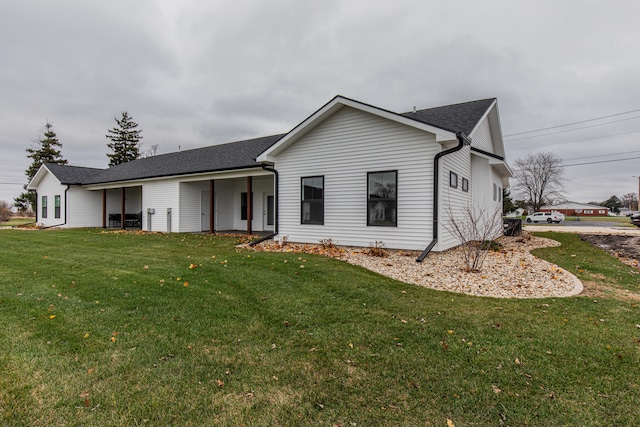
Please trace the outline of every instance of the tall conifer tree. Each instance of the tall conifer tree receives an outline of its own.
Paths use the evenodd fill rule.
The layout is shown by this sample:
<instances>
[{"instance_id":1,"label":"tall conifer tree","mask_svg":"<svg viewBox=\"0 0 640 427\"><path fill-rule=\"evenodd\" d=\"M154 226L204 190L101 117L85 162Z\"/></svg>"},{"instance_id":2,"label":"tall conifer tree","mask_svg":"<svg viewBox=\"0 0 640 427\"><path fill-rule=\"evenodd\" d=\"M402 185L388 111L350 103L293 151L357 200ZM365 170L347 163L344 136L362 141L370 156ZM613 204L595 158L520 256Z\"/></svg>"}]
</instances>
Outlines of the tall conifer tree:
<instances>
[{"instance_id":1,"label":"tall conifer tree","mask_svg":"<svg viewBox=\"0 0 640 427\"><path fill-rule=\"evenodd\" d=\"M119 120L115 118L118 126L109 130L106 136L111 142L106 145L113 151L107 154L110 160L108 166L114 166L123 163L138 159L140 156L140 150L141 130L136 129L139 125L133 121L126 111L122 113L122 118Z\"/></svg>"},{"instance_id":2,"label":"tall conifer tree","mask_svg":"<svg viewBox=\"0 0 640 427\"><path fill-rule=\"evenodd\" d=\"M38 142L39 146L27 148L27 157L32 159L32 163L25 172L29 182L32 179L43 164L48 163L66 164L69 162L64 159L61 153L62 144L59 141L56 134L53 130L53 124L47 120L42 130L42 135ZM35 211L36 209L36 195L34 191L25 191L21 195L14 199L14 204L18 210L25 211L30 207ZM23 188L26 190L27 184Z\"/></svg>"}]
</instances>

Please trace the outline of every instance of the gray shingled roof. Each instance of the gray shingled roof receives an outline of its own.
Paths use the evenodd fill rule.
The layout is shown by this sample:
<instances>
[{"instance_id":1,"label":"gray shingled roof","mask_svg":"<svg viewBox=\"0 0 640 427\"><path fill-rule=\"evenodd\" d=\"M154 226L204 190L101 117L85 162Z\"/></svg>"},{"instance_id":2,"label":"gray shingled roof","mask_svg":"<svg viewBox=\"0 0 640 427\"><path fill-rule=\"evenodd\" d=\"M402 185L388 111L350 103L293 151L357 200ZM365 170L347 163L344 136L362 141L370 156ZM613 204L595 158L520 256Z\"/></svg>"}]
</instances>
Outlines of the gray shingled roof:
<instances>
[{"instance_id":1,"label":"gray shingled roof","mask_svg":"<svg viewBox=\"0 0 640 427\"><path fill-rule=\"evenodd\" d=\"M275 135L194 149L143 158L105 169L99 169L53 164L46 165L62 184L96 184L162 177L259 167L260 163L255 162L256 157L287 134ZM468 136L496 98L487 99L427 109L399 114L405 117L452 132L462 131Z\"/></svg>"},{"instance_id":2,"label":"gray shingled roof","mask_svg":"<svg viewBox=\"0 0 640 427\"><path fill-rule=\"evenodd\" d=\"M486 99L420 110L414 112L402 113L401 115L414 120L453 132L462 131L465 135L469 135L491 105L495 100L495 98Z\"/></svg>"},{"instance_id":3,"label":"gray shingled roof","mask_svg":"<svg viewBox=\"0 0 640 427\"><path fill-rule=\"evenodd\" d=\"M104 169L91 168L85 167L65 165L54 163L46 163L45 165L58 180L64 185L82 184L86 182L94 176L104 171Z\"/></svg>"},{"instance_id":4,"label":"gray shingled roof","mask_svg":"<svg viewBox=\"0 0 640 427\"><path fill-rule=\"evenodd\" d=\"M83 175L78 171L75 175L63 173L58 167L50 168L52 172L63 184L96 184L171 176L258 167L261 165L254 160L257 156L281 138L282 134L253 139L183 151L148 157L125 163L106 169L93 169L93 174L87 173ZM63 178L67 181L70 176L82 178L75 182L63 182ZM75 168L88 170L88 168Z\"/></svg>"}]
</instances>

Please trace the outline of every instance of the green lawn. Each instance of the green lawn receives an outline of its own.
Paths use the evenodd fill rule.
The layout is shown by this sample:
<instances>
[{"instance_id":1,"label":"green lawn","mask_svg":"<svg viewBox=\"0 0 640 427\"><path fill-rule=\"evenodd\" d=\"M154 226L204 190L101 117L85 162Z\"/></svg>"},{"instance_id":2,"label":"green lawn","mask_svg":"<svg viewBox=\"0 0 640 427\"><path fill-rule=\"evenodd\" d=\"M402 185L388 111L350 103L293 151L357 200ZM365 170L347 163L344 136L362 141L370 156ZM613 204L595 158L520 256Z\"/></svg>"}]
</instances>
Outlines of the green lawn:
<instances>
[{"instance_id":1,"label":"green lawn","mask_svg":"<svg viewBox=\"0 0 640 427\"><path fill-rule=\"evenodd\" d=\"M29 224L36 222L34 218L22 218L18 217L20 218L10 218L8 221L4 222L0 222L0 226L15 226Z\"/></svg>"},{"instance_id":2,"label":"green lawn","mask_svg":"<svg viewBox=\"0 0 640 427\"><path fill-rule=\"evenodd\" d=\"M505 300L474 297L430 290L390 280L361 268L318 256L281 253L258 253L235 249L236 239L202 235L103 233L99 230L0 231L0 426L107 425L153 425L350 426L395 425L446 426L448 418L457 426L560 426L637 425L640 396L640 319L638 272L569 235L545 234L563 240L562 250L545 249L538 252L600 287L598 296L528 300Z\"/></svg>"},{"instance_id":3,"label":"green lawn","mask_svg":"<svg viewBox=\"0 0 640 427\"><path fill-rule=\"evenodd\" d=\"M607 222L621 226L636 227L630 223L630 217L618 217L604 216L600 217L588 216L569 216L565 218L565 221L570 221L603 222Z\"/></svg>"}]
</instances>

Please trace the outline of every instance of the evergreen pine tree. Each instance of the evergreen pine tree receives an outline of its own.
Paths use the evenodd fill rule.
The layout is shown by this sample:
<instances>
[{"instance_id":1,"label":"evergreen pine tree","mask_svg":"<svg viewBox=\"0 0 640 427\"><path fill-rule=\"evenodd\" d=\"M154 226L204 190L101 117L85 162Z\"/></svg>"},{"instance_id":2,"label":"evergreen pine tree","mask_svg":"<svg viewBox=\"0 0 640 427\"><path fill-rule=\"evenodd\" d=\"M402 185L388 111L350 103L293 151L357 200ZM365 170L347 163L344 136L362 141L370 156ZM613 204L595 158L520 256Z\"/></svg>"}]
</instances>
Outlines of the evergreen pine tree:
<instances>
[{"instance_id":1,"label":"evergreen pine tree","mask_svg":"<svg viewBox=\"0 0 640 427\"><path fill-rule=\"evenodd\" d=\"M126 111L122 113L122 119L114 118L119 125L109 130L106 136L111 142L106 145L114 152L106 154L110 158L109 166L114 166L123 163L138 159L140 156L140 150L141 130L136 129L138 124L133 121Z\"/></svg>"},{"instance_id":2,"label":"evergreen pine tree","mask_svg":"<svg viewBox=\"0 0 640 427\"><path fill-rule=\"evenodd\" d=\"M67 160L63 159L61 152L62 145L59 141L56 134L52 129L53 125L47 120L42 131L42 136L38 141L39 146L27 148L27 157L32 159L32 163L25 172L29 183L43 164L47 163L68 164ZM36 212L36 195L34 191L25 191L21 195L14 199L14 205L20 211L25 211L30 207ZM23 188L26 190L27 184Z\"/></svg>"}]
</instances>

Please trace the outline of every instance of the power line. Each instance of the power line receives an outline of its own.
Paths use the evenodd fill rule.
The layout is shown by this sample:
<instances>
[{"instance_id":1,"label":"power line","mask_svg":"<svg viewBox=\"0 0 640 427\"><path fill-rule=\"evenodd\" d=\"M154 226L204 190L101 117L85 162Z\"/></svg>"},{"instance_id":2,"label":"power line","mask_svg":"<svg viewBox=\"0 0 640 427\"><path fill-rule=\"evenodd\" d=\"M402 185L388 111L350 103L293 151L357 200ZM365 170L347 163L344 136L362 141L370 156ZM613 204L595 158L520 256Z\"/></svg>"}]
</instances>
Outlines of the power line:
<instances>
[{"instance_id":1,"label":"power line","mask_svg":"<svg viewBox=\"0 0 640 427\"><path fill-rule=\"evenodd\" d=\"M504 138L508 137L537 132L564 127L590 122L618 116L632 113L640 111L640 109L636 109L628 111L614 114L580 121L542 128L531 130L524 131L507 135L503 135Z\"/></svg>"},{"instance_id":2,"label":"power line","mask_svg":"<svg viewBox=\"0 0 640 427\"><path fill-rule=\"evenodd\" d=\"M579 130L585 129L602 126L614 123L640 118L640 116L636 116L629 118L623 119L592 125L588 126L584 126L579 128L565 130L538 135L530 136L514 139L507 142L512 142L530 139L542 137L563 133L571 132Z\"/></svg>"},{"instance_id":3,"label":"power line","mask_svg":"<svg viewBox=\"0 0 640 427\"><path fill-rule=\"evenodd\" d=\"M515 151L533 148L552 146L584 141L600 139L629 134L636 133L640 132L640 130L631 131L623 132L615 134L606 135L594 137L577 139L573 140L553 143L545 144L537 144L535 145L516 148L509 148L510 151Z\"/></svg>"},{"instance_id":4,"label":"power line","mask_svg":"<svg viewBox=\"0 0 640 427\"><path fill-rule=\"evenodd\" d=\"M563 165L561 166L566 167L586 165L616 162L625 161L635 159L640 159L640 156L636 157L632 157L624 159L618 159L608 160L589 162L573 164Z\"/></svg>"},{"instance_id":5,"label":"power line","mask_svg":"<svg viewBox=\"0 0 640 427\"><path fill-rule=\"evenodd\" d=\"M582 157L569 159L564 159L564 161L571 161L580 160L598 157L604 157L618 155L624 155L629 154L636 153L640 152L639 150L635 150L635 151L616 153L604 154L589 156ZM622 160L627 160L625 159L619 159Z\"/></svg>"}]
</instances>

